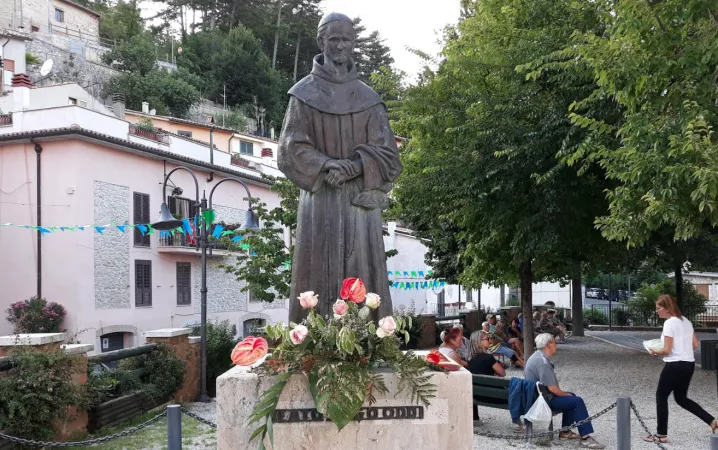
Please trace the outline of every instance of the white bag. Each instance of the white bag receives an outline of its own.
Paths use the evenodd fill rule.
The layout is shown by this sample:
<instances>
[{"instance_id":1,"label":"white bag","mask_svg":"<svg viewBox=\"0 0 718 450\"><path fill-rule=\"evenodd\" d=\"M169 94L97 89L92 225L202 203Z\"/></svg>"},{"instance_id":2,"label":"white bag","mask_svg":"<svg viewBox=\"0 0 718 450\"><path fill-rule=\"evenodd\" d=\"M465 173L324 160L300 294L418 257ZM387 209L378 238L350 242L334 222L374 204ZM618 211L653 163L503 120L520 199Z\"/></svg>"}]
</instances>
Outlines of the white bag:
<instances>
[{"instance_id":1,"label":"white bag","mask_svg":"<svg viewBox=\"0 0 718 450\"><path fill-rule=\"evenodd\" d=\"M652 339L654 340L649 340L643 341L643 345L646 350L650 353L653 351L659 351L663 349L664 347L662 342L661 339Z\"/></svg>"},{"instance_id":2,"label":"white bag","mask_svg":"<svg viewBox=\"0 0 718 450\"><path fill-rule=\"evenodd\" d=\"M538 397L532 406L524 416L525 419L531 422L533 426L538 427L548 426L552 419L552 411L546 401L541 394L539 389L539 393ZM537 384L537 391L538 389L538 382Z\"/></svg>"}]
</instances>

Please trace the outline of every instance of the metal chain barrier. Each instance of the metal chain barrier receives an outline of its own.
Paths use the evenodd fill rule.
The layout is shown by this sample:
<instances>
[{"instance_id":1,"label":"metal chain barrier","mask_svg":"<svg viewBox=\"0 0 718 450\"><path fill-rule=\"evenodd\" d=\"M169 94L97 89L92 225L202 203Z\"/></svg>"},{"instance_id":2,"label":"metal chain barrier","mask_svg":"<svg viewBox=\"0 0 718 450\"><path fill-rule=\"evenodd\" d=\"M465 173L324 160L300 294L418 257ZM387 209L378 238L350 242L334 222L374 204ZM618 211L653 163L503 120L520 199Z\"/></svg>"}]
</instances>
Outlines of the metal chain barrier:
<instances>
[{"instance_id":1,"label":"metal chain barrier","mask_svg":"<svg viewBox=\"0 0 718 450\"><path fill-rule=\"evenodd\" d=\"M635 404L632 400L630 404L631 408L645 432L647 432L649 436L653 436L654 435L650 430L643 419L639 413ZM659 448L663 450L667 450L665 446L661 443L657 441L654 440L654 442Z\"/></svg>"},{"instance_id":2,"label":"metal chain barrier","mask_svg":"<svg viewBox=\"0 0 718 450\"><path fill-rule=\"evenodd\" d=\"M613 404L592 416L566 427L551 431L519 436L515 434L507 435L491 433L475 433L479 436L491 438L511 440L521 440L532 439L540 437L551 436L555 433L559 433L568 431L574 428L592 421L604 415L618 406L616 401Z\"/></svg>"},{"instance_id":3,"label":"metal chain barrier","mask_svg":"<svg viewBox=\"0 0 718 450\"><path fill-rule=\"evenodd\" d=\"M212 428L217 428L216 424L196 414L191 412L183 407L181 409L182 413L183 413L205 424Z\"/></svg>"},{"instance_id":4,"label":"metal chain barrier","mask_svg":"<svg viewBox=\"0 0 718 450\"><path fill-rule=\"evenodd\" d=\"M122 437L126 436L143 429L155 423L167 415L167 409L147 421L118 433L112 435L84 441L74 442L48 442L36 441L7 435L0 433L0 438L15 443L32 447L43 447L56 448L80 446L89 446L107 442Z\"/></svg>"}]
</instances>

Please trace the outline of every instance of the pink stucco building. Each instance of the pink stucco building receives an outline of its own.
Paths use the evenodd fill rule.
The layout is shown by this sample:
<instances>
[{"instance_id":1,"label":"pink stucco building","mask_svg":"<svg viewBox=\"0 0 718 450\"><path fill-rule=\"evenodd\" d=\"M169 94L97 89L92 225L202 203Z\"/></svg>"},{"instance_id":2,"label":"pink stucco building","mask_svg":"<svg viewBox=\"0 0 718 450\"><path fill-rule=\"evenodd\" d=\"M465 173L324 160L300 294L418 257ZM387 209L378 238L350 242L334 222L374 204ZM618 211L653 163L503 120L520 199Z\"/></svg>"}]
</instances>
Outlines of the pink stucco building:
<instances>
[{"instance_id":1,"label":"pink stucco building","mask_svg":"<svg viewBox=\"0 0 718 450\"><path fill-rule=\"evenodd\" d=\"M177 166L186 165L196 173L201 195L225 177L238 177L248 184L253 194L273 208L279 200L261 173L277 174L270 161L248 166L235 166L227 149L215 149L212 156L207 143L172 133L156 136L140 133L125 119L121 103L114 105L115 112L93 99L76 84L33 89L17 77L10 92L0 99L0 170L0 223L53 227L95 224L155 223L159 215L164 175ZM131 230L125 233L109 226L102 234L91 228L83 231L55 231L40 237L36 231L13 226L0 227L0 310L5 311L10 304L38 294L67 307L66 327L84 343L93 343L97 352L143 343L142 332L151 329L178 327L199 321L200 253L182 238L160 239L159 232L147 237ZM219 266L233 262L233 255L216 249L208 260L208 308L210 320L230 320L242 335L252 325L287 320L286 300L268 304L255 301L240 289L245 285ZM246 209L245 192L239 184L228 182L217 188L212 202L219 222L242 223ZM183 191L170 201L174 213L187 215L194 199L195 185L188 173L179 171L172 175L172 184ZM0 335L11 333L11 326L4 320L0 320ZM274 142L262 142L276 147Z\"/></svg>"}]
</instances>

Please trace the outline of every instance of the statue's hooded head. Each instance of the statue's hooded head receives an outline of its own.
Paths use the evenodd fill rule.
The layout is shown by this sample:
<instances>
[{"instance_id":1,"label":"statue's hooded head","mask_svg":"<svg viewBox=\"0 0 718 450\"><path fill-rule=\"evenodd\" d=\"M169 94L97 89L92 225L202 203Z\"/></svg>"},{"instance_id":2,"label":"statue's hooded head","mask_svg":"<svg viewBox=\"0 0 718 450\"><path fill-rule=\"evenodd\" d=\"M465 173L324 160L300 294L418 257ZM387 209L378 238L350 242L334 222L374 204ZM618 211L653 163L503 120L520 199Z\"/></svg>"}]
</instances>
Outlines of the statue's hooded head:
<instances>
[{"instance_id":1,"label":"statue's hooded head","mask_svg":"<svg viewBox=\"0 0 718 450\"><path fill-rule=\"evenodd\" d=\"M355 44L356 34L353 21L348 16L338 13L331 13L323 17L318 26L317 39L318 46L324 55L325 61L330 61L336 65L346 65L351 62L352 54Z\"/></svg>"}]
</instances>

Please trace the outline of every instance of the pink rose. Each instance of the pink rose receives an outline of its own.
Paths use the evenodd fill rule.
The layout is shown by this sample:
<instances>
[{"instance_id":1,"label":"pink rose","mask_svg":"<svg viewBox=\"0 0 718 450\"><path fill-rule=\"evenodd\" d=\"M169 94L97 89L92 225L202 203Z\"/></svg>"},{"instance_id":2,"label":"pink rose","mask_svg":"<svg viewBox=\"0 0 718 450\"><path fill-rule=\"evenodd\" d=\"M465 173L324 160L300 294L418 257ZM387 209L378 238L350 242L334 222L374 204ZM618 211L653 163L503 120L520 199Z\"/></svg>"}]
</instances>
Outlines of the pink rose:
<instances>
[{"instance_id":1,"label":"pink rose","mask_svg":"<svg viewBox=\"0 0 718 450\"><path fill-rule=\"evenodd\" d=\"M372 309L374 309L378 308L381 302L380 296L374 293L369 293L367 294L366 295L366 306Z\"/></svg>"},{"instance_id":2,"label":"pink rose","mask_svg":"<svg viewBox=\"0 0 718 450\"><path fill-rule=\"evenodd\" d=\"M308 309L312 308L316 306L318 302L318 295L315 295L313 291L306 291L308 292L301 293L299 297L300 304L304 309Z\"/></svg>"},{"instance_id":3,"label":"pink rose","mask_svg":"<svg viewBox=\"0 0 718 450\"><path fill-rule=\"evenodd\" d=\"M296 325L290 333L290 338L293 344L297 345L302 343L308 335L308 328L302 325Z\"/></svg>"},{"instance_id":4,"label":"pink rose","mask_svg":"<svg viewBox=\"0 0 718 450\"><path fill-rule=\"evenodd\" d=\"M397 326L395 321L392 316L388 316L383 318L378 322L379 328L377 328L376 333L379 338L382 338L393 335L395 331Z\"/></svg>"},{"instance_id":5,"label":"pink rose","mask_svg":"<svg viewBox=\"0 0 718 450\"><path fill-rule=\"evenodd\" d=\"M348 310L348 304L343 300L342 299L338 299L333 306L333 311L335 315L340 317L344 315Z\"/></svg>"}]
</instances>

